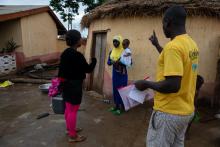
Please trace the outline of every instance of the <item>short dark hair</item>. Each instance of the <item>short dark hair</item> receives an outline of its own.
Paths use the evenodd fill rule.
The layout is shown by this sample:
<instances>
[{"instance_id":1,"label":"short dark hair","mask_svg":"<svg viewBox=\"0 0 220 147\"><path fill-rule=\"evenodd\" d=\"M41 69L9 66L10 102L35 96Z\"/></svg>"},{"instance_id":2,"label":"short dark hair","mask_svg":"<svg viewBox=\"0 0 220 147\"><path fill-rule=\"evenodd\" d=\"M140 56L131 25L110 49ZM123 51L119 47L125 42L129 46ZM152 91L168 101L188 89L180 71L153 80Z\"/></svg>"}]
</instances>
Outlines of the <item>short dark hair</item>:
<instances>
[{"instance_id":1,"label":"short dark hair","mask_svg":"<svg viewBox=\"0 0 220 147\"><path fill-rule=\"evenodd\" d=\"M123 42L126 42L129 46L130 42L129 39L124 39Z\"/></svg>"},{"instance_id":2,"label":"short dark hair","mask_svg":"<svg viewBox=\"0 0 220 147\"><path fill-rule=\"evenodd\" d=\"M175 25L185 25L186 21L186 17L187 15L186 11L184 7L177 5L173 5L175 6L172 6L165 11L164 18L172 19L171 20L172 22L171 23Z\"/></svg>"},{"instance_id":3,"label":"short dark hair","mask_svg":"<svg viewBox=\"0 0 220 147\"><path fill-rule=\"evenodd\" d=\"M70 30L68 31L67 31L66 35L65 39L66 37L66 43L68 46L72 46L76 45L81 38L81 35L79 31L75 30Z\"/></svg>"}]
</instances>

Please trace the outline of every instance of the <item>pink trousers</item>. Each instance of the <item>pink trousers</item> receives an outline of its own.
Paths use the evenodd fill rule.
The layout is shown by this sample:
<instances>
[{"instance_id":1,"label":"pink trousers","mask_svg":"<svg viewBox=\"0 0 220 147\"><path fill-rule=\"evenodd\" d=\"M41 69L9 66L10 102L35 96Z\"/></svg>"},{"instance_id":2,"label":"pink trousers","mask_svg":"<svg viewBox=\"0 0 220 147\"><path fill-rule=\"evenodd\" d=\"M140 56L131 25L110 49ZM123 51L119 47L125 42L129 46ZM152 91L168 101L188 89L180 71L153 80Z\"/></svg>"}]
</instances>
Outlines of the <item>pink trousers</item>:
<instances>
[{"instance_id":1,"label":"pink trousers","mask_svg":"<svg viewBox=\"0 0 220 147\"><path fill-rule=\"evenodd\" d=\"M76 132L76 128L77 116L77 112L79 108L80 105L72 105L71 103L65 102L65 114L66 126L69 136L74 137L77 135Z\"/></svg>"}]
</instances>

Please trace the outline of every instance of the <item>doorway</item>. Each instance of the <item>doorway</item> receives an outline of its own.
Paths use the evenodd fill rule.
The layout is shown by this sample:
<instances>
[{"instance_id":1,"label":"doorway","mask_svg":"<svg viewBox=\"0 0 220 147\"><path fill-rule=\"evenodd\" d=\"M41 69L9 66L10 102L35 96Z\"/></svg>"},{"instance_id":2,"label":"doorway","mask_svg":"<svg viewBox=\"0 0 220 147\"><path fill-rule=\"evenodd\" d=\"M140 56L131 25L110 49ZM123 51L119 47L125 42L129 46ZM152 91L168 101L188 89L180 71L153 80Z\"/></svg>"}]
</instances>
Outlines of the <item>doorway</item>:
<instances>
[{"instance_id":1,"label":"doorway","mask_svg":"<svg viewBox=\"0 0 220 147\"><path fill-rule=\"evenodd\" d=\"M106 42L107 32L98 32L93 34L93 42L91 54L91 57L96 57L97 61L97 63L92 76L91 80L91 84L92 90L96 91L101 94L103 93L104 74L105 68L105 64L106 46Z\"/></svg>"}]
</instances>

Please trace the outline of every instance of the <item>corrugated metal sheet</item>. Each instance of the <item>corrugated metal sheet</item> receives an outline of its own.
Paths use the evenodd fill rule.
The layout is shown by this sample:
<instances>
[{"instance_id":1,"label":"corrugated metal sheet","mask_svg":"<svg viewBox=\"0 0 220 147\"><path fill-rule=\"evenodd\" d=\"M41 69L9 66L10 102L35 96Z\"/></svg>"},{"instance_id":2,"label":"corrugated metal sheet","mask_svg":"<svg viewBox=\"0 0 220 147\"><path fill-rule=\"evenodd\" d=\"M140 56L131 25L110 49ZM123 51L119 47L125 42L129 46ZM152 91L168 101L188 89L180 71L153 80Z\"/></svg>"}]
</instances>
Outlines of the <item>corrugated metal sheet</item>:
<instances>
[{"instance_id":1,"label":"corrugated metal sheet","mask_svg":"<svg viewBox=\"0 0 220 147\"><path fill-rule=\"evenodd\" d=\"M31 5L33 6L25 5L6 5L8 6L4 5L0 5L0 15L6 14L10 14L20 12L29 10L41 8L46 6L43 5L37 5L35 6Z\"/></svg>"}]
</instances>

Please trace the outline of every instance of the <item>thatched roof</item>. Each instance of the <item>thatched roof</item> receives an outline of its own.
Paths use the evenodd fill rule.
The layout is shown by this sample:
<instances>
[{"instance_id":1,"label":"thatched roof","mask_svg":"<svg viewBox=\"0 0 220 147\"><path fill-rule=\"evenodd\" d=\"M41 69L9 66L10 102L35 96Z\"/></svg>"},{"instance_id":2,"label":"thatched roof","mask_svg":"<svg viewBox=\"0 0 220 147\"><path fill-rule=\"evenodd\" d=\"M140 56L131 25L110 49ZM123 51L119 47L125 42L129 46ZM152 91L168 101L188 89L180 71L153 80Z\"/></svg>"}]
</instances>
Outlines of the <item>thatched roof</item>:
<instances>
[{"instance_id":1,"label":"thatched roof","mask_svg":"<svg viewBox=\"0 0 220 147\"><path fill-rule=\"evenodd\" d=\"M112 18L121 17L140 16L144 17L145 16L151 16L160 15L171 5L176 4L184 6L186 8L188 15L199 15L214 16L218 18L220 18L220 0L108 0L107 2L91 11L91 12L85 15L84 16L81 21L81 26L82 28L89 27L92 21L96 20L97 19L102 19L107 17Z\"/></svg>"}]
</instances>

